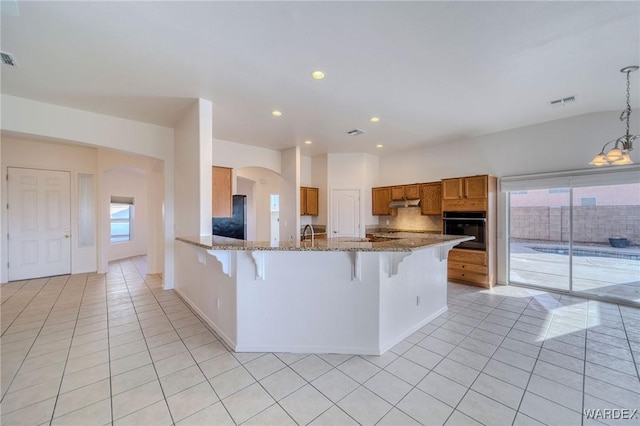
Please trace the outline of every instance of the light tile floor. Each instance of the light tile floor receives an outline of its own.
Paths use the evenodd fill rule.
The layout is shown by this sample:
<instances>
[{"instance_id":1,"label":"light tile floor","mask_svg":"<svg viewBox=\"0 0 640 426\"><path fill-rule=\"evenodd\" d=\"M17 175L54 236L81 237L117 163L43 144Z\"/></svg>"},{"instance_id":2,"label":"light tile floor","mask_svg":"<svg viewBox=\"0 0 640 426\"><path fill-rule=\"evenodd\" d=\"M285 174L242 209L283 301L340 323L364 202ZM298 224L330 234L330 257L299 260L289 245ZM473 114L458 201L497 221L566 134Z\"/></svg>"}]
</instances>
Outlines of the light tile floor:
<instances>
[{"instance_id":1,"label":"light tile floor","mask_svg":"<svg viewBox=\"0 0 640 426\"><path fill-rule=\"evenodd\" d=\"M639 415L630 420L588 419L582 415L584 409L640 409L640 309L521 288L499 286L491 291L449 283L449 311L381 356L356 356L329 354L232 353L172 291L163 291L160 276L145 275L146 259L139 257L112 263L107 275L85 274L7 283L1 287L1 425L119 425L276 425L299 424L328 425L383 425L519 425L640 424Z\"/></svg>"}]
</instances>

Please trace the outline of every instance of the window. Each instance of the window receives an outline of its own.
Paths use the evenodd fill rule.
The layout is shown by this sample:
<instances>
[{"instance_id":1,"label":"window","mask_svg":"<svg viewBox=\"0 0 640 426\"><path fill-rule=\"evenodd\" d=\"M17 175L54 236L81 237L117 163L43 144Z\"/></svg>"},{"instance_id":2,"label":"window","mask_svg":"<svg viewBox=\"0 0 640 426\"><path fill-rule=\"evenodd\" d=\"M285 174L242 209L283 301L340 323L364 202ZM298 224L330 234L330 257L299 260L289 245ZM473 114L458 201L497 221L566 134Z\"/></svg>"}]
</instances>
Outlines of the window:
<instances>
[{"instance_id":1,"label":"window","mask_svg":"<svg viewBox=\"0 0 640 426\"><path fill-rule=\"evenodd\" d=\"M132 198L116 197L111 197L110 212L110 239L112 244L132 240L133 223L134 213L134 206Z\"/></svg>"},{"instance_id":2,"label":"window","mask_svg":"<svg viewBox=\"0 0 640 426\"><path fill-rule=\"evenodd\" d=\"M549 194L555 194L568 193L570 192L569 188L550 188L552 189L548 189L547 192Z\"/></svg>"},{"instance_id":3,"label":"window","mask_svg":"<svg viewBox=\"0 0 640 426\"><path fill-rule=\"evenodd\" d=\"M580 205L583 206L596 206L597 204L596 197L581 197L580 200Z\"/></svg>"}]
</instances>

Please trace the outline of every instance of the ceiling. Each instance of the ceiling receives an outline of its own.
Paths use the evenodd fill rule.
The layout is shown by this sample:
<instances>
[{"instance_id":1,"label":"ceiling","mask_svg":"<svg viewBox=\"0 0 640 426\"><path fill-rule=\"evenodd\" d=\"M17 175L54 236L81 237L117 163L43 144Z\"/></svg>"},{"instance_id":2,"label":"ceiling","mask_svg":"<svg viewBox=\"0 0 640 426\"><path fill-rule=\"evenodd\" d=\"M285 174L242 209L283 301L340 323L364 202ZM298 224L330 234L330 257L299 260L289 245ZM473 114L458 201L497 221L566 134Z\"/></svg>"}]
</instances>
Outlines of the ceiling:
<instances>
[{"instance_id":1,"label":"ceiling","mask_svg":"<svg viewBox=\"0 0 640 426\"><path fill-rule=\"evenodd\" d=\"M166 1L114 2L2 1L1 51L13 53L19 65L15 69L2 64L1 91L5 94L172 127L193 99L199 97L213 101L214 138L276 149L300 145L304 156L330 152L388 153L427 144L442 143L591 112L624 109L625 80L619 69L640 63L640 2L527 2L364 2L170 2ZM575 95L577 102L558 108L549 107L549 101ZM638 106L639 72L632 75L632 102ZM319 68L327 74L322 81L313 80L309 74ZM358 128L366 133L350 137L345 132ZM283 112L281 118L270 115L276 109ZM378 123L369 122L371 116L381 117Z\"/></svg>"}]
</instances>

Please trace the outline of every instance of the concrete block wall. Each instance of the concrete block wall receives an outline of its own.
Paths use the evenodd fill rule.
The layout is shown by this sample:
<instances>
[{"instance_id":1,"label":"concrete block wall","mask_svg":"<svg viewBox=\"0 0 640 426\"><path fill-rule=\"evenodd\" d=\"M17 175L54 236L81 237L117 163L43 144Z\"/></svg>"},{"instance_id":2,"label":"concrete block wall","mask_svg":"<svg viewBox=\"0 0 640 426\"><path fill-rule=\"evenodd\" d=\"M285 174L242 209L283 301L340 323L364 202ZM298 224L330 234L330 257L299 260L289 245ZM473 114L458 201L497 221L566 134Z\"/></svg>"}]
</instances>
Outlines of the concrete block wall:
<instances>
[{"instance_id":1,"label":"concrete block wall","mask_svg":"<svg viewBox=\"0 0 640 426\"><path fill-rule=\"evenodd\" d=\"M609 244L608 238L624 237L628 239L631 245L640 245L640 206L575 206L573 210L573 224L574 242ZM570 223L570 207L511 207L510 226L510 234L512 238L565 242L569 241Z\"/></svg>"}]
</instances>

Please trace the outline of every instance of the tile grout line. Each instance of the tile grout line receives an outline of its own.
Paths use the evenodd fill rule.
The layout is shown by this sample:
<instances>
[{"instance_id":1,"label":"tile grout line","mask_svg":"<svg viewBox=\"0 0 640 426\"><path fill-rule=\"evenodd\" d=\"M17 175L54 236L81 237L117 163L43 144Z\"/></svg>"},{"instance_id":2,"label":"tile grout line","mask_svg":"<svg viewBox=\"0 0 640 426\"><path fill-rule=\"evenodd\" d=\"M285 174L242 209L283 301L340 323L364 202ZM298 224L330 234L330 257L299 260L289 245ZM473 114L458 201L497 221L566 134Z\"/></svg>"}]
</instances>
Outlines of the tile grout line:
<instances>
[{"instance_id":1,"label":"tile grout line","mask_svg":"<svg viewBox=\"0 0 640 426\"><path fill-rule=\"evenodd\" d=\"M623 314L621 308L620 310L620 305L617 305L621 318L622 325L625 335L632 360L632 362L635 368L636 374L640 382L640 372L635 358L633 349L631 345L625 322L625 317Z\"/></svg>"},{"instance_id":2,"label":"tile grout line","mask_svg":"<svg viewBox=\"0 0 640 426\"><path fill-rule=\"evenodd\" d=\"M118 260L117 264L121 275L124 281L124 285L126 288L129 299L133 308L140 331L142 335L142 339L145 343L145 346L151 360L151 364L154 370L156 378L160 387L164 401L170 416L172 424L175 424L174 418L168 405L167 397L162 386L153 358L151 356L151 351L149 347L141 325L137 310L130 291L127 279L122 268L122 262ZM157 402L151 404L134 411L122 417L123 419L152 405ZM116 422L113 415L113 395L112 398L112 422ZM148 382L137 387L143 386L152 382ZM145 281L145 286L150 291L147 286Z\"/></svg>"},{"instance_id":3,"label":"tile grout line","mask_svg":"<svg viewBox=\"0 0 640 426\"><path fill-rule=\"evenodd\" d=\"M496 352L500 349L507 338L509 333L514 329L514 327L523 315L526 310L531 304L535 300L535 296L531 296L531 299L523 309L518 316L518 318L514 320L514 324L509 328L509 332L505 334L495 350L491 357L489 357L489 360L494 359L495 352ZM473 381L467 388L465 392L456 405L454 409L445 422L450 419L454 412L458 411L458 407L465 397L472 389L471 389L480 376L484 371L486 367L486 364ZM501 402L496 400L495 399L483 394L480 394L508 408L514 410L507 406ZM495 306L492 310L483 320L479 322L479 324L483 321L502 304L502 301L499 305ZM514 419L512 422L512 426L519 411L520 404L515 411ZM476 421L482 424L482 422L468 415L461 411L460 412L466 415ZM532 370L529 374L529 381L533 373L533 367ZM523 396L521 399L521 403L526 391L526 386L524 389ZM501 379L497 378L496 379L503 381ZM478 328L477 325L474 330ZM500 361L497 358L496 361ZM489 374L487 375L494 377ZM458 345L455 346L458 347ZM535 368L535 362L534 365ZM494 334L496 333L491 333ZM517 368L519 367L514 367ZM488 373L483 373L486 374Z\"/></svg>"},{"instance_id":4,"label":"tile grout line","mask_svg":"<svg viewBox=\"0 0 640 426\"><path fill-rule=\"evenodd\" d=\"M517 413L521 413L520 409L525 396L528 391L529 385L534 374L534 371L544 347L544 342L546 342L548 333L553 321L556 316L557 310L561 303L562 298L565 295L560 295L556 302L550 321L544 336L542 344L541 344L533 366L522 397L517 409ZM548 399L532 392L535 395L549 401ZM563 407L568 409L570 409L562 404L558 403L557 404ZM550 351L557 352L552 349L546 348ZM515 418L512 424L513 426L515 423ZM586 340L586 330L585 332L585 342ZM535 419L536 420L541 422L541 420ZM522 413L523 415L527 416L526 414ZM550 402L556 403L555 401Z\"/></svg>"},{"instance_id":5,"label":"tile grout line","mask_svg":"<svg viewBox=\"0 0 640 426\"><path fill-rule=\"evenodd\" d=\"M361 383L357 380L355 380L357 387L346 394L335 402L329 399L330 404L328 408L317 415L310 421L315 421L329 410L330 410L334 407L342 413L350 418L355 420L349 413L344 410L337 404L357 390L361 388L365 391L369 392L378 397L386 403L391 402L366 386L366 383L374 377L384 371L396 378L404 383L408 383L401 378L386 370L387 367L397 359L402 358L409 363L419 366L427 370L425 377L431 374L431 373L440 374L435 372L435 368L446 359L452 361L459 362L463 365L474 370L477 368L469 366L478 364L474 362L468 362L474 360L469 360L465 357L466 353L462 353L463 358L459 358L456 354L456 358L464 360L464 362L458 361L455 359L448 357L452 352L459 348L473 352L484 357L485 352L489 353L491 347L487 345L486 349L480 346L481 351L477 352L471 349L468 349L464 346L471 347L468 345L462 346L463 342L469 341L470 345L474 343L470 339L477 340L482 343L496 347L488 358L490 360L494 359L495 352L501 349L512 351L519 355L535 358L530 371L525 370L509 363L507 365L517 370L521 370L528 373L528 379L524 389L523 390L523 395L520 399L512 424L516 424L515 418L520 414L526 418L530 417L520 411L528 386L533 378L534 371L539 362L541 365L541 357L542 349L544 349L550 353L554 353L566 357L566 361L573 365L573 364L569 359L576 360L580 359L571 354L577 353L577 349L576 351L571 350L570 346L574 348L582 348L584 356L580 361L582 362L582 403L583 411L581 419L581 424L585 424L584 413L584 409L586 394L585 390L586 386L587 370L586 372L587 362L587 353L589 340L588 336L589 322L591 315L588 308L586 314L586 324L583 328L574 326L572 322L577 315L574 316L574 311L570 309L573 301L567 299L571 299L572 295L559 295L557 299L554 297L547 299L541 299L536 295L532 295L530 294L526 295L528 300L524 307L517 303L512 304L508 302L513 298L510 296L505 296L497 294L501 299L497 306L492 298L493 297L484 297L485 293L475 292L471 290L467 291L464 289L460 289L460 291L453 291L449 292L451 299L450 306L455 307L454 310L449 311L452 315L444 320L444 322L436 327L428 333L416 330L422 334L422 339L418 335L415 339L407 340L410 336L403 340L408 348L400 353L393 352L395 359L390 363L386 363L384 367L382 367L367 359L363 356L355 355L339 362L337 360L329 362L320 356L321 354L305 354L305 357L298 359L290 364L284 361L274 353L267 352L245 362L240 361L229 348L221 342L227 350L236 360L241 362L239 366L243 366L243 371L253 378L254 382L250 386L256 383L260 385L262 390L268 395L275 400L275 398L271 395L257 378L258 376L253 375L247 366L250 363L271 354L277 359L284 363L283 367L272 372L268 375L263 377L261 380L276 374L286 368L290 369L296 376L300 376L298 372L294 370L291 366L292 365L311 355L315 355L316 356L330 367L328 370L312 380L316 380L324 375L329 374L332 370L336 370L341 373L344 374L352 380L354 379L348 374L339 369L340 366L357 356L357 357L378 368L378 371ZM141 324L138 310L151 305L147 303L147 297L149 297L149 302L153 298L173 329L177 333L178 330L171 319L170 320L165 311L165 307L161 304L158 297L162 298L162 293L154 291L150 286L146 279L140 274L139 263L134 260L129 263L122 262L118 262L118 266L124 283L124 288L120 288L121 284L116 282L118 288L113 289L118 291L113 293L114 301L118 300L118 293L126 287L129 301L133 307L139 327ZM409 351L417 347L421 349L433 352L428 347L424 347L419 345L427 336L451 345L452 349L446 353L448 354L443 356L438 352L434 352L434 355L439 355L443 358L435 364L432 369L426 369L423 365L404 357L407 353ZM537 316L536 312L542 313L546 311L547 315L551 309L556 309L552 311L551 319L547 325L542 324L545 330L543 341L537 349L537 356L531 356L528 354L529 350L527 347L523 346L519 348L515 346L518 350L512 349L514 348L505 346L508 339L513 339L514 343L517 341L523 344L527 344L528 335L535 336L535 333L530 333L529 330L533 330L536 327L542 326L536 322L521 321L525 317L530 317L533 319L537 318L543 320ZM49 327L46 324L48 319L53 318L53 314L57 317L63 318L69 309L67 308L59 308L58 305L61 307L65 306L69 303L61 303L68 300L68 291L78 283L73 281L67 276L67 281L62 284L58 283L57 286L61 286L58 290L59 292L47 316L44 320L31 346L27 352L21 363L21 367L17 371L22 367L22 363L26 362L28 353L31 351L36 341L44 329ZM621 322L620 324L626 340L627 349L631 349L631 358L635 368L636 375L637 375L639 366L635 362L636 357L633 352L629 338L630 331L636 324L633 319L634 312L629 312L627 317L624 316L622 312L622 308L620 304L614 303L616 306L617 312ZM469 386L463 385L466 389L463 395L445 421L450 421L452 415L456 412L458 407L469 392L471 390L475 390L470 388L478 381L481 374L487 374L497 381L507 383L502 379L495 377L488 373L484 373L487 366L486 362L473 381ZM403 399L411 392L415 390L424 379L423 377L416 385L409 384L410 388L396 404L391 403L391 408L386 411L376 423L380 423L394 408L399 410L398 406ZM290 417L291 417L279 402L298 391L300 387L284 397L253 415L249 418L242 421L245 422L255 418L261 414L277 405L280 409ZM76 313L76 317L75 321L73 335L78 329L79 325L78 325L80 313L82 309L82 300L89 291L89 281L86 275L83 290L83 294L80 299L80 304ZM141 278L150 294L148 294L141 288L143 287L137 288L132 287L134 279L137 283L138 277L133 277L128 268L132 264L138 272L139 277ZM463 338L455 344L451 344L449 341L443 340L432 335L438 330L446 331L453 334L450 340L454 341L460 339L454 335L459 335ZM203 322L201 318L191 310L189 306L185 304L183 300L175 292L171 292L172 297L174 296L178 299L180 299L184 307L192 313L200 322L207 331L211 332L214 336L218 337L216 333L209 328L207 324ZM573 339L569 338L565 339L560 338L566 334L568 338L574 333L573 328L575 332L582 331L585 340L583 344L579 346L576 344L577 338ZM478 337L470 335L476 330L486 333L487 340L496 341L497 339L492 339L490 335L494 335L497 337L501 337L500 342L496 345L485 340L480 333ZM508 329L507 334L501 335L504 331L501 329L493 328L491 325L507 328L502 321L498 321L498 317L508 319L513 321L513 323ZM108 315L109 311L109 303L106 302L109 298L109 291L105 295L105 301L107 310L107 341L109 349L111 349L111 344L109 332L109 325L110 323ZM615 331L618 326L614 325L607 325L600 331L595 333L602 333L607 336L615 337L616 335L607 333ZM552 340L558 338L557 342L567 346L565 347L559 345L555 345L550 348L545 348L544 343L547 339ZM304 383L302 387L308 385L322 395L326 397L312 382L304 378L300 378ZM555 357L553 361L544 361L549 363L554 367L572 372L573 369L564 368L561 364L556 361ZM515 313L514 311L520 311L515 319L500 315L498 311L505 311L505 316L507 312ZM46 296L46 300L52 296L45 288L49 281L48 281L38 289L38 293L40 293L44 290L47 294L41 297ZM64 371L66 370L70 355L70 348L63 369L63 373L58 392L61 388L64 377ZM186 345L184 339L178 333L178 337L189 353L194 360L195 361L194 355L191 354L191 350ZM30 300L28 304L22 309L21 313L29 308L36 299L37 301L37 296L33 296ZM553 300L555 303L555 308L551 308L545 307L545 300ZM479 393L485 397L509 408L512 408L497 400L478 391ZM551 400L547 400L547 396L542 397L542 399L555 403L569 410L574 411L561 403ZM109 356L109 368L110 390L111 388L111 354L109 350L108 358ZM188 415L183 420L188 418L212 406L212 404L208 406ZM177 304L172 305L172 298L167 297L165 301L164 297L162 303L166 303L170 306L177 306ZM610 359L619 359L626 360L626 358L620 358L616 355L610 355L603 351L602 354L612 358ZM235 422L223 402L218 398L230 419L235 423ZM605 358L600 359L600 364L595 364L599 367L608 368L604 362ZM555 383L563 384L556 378L547 378L543 375L542 377ZM197 362L195 364L199 369L200 372L209 383L212 388L210 381L209 380L200 368ZM113 395L111 395L111 419L113 423ZM149 354L151 353L143 331L142 336L145 340L145 346ZM140 298L139 303L143 303L139 307L134 301L133 293L136 293L134 298ZM164 393L164 389L160 383L165 404L167 404L167 398ZM151 360L156 374L156 380L160 381L153 360ZM509 336L509 332L516 330L521 334ZM57 405L57 400L61 394L57 394L52 415L53 416L55 412L55 405ZM228 396L230 396L237 393L247 388L249 386L246 386ZM450 407L452 407L445 403L438 398L428 394L430 396ZM414 417L401 410L399 411L410 418ZM452 379L448 375L443 377L445 377L449 380L453 380L454 383L458 383L457 381ZM65 321L50 325L54 327L64 323ZM518 324L529 325L532 327L519 327ZM105 278L104 283L106 289L108 286L108 282ZM603 379L607 383L611 385L616 386L615 384ZM566 306L568 310L565 315L563 310ZM471 326L471 320L476 320L475 324ZM445 328L451 323L452 329ZM600 351L595 350L594 355L600 353ZM560 361L565 361L561 357L556 359ZM121 420L134 413L129 413L124 417ZM460 322L468 317L469 321ZM170 417L173 418L170 408L169 411ZM76 410L64 414L64 416L76 411ZM527 311L535 307L536 309L529 312ZM487 327L483 328L482 324L487 324ZM445 348L440 352L444 353L447 349ZM514 310L512 311L508 306L512 306ZM496 332L490 331L488 329L497 330ZM554 337L549 337L553 334L558 336ZM195 386L192 386L186 389L192 389ZM77 409L80 410L87 407L82 407ZM491 319L496 318L496 323ZM153 289L156 289L157 285L154 285ZM628 377L634 377L630 373ZM217 395L214 388L213 390L214 394ZM464 334L467 329L471 330ZM484 311L490 308L489 312ZM179 318L175 321L179 321L182 318ZM616 369L615 372L622 372ZM457 323L461 327L456 327ZM470 314L471 310L475 313ZM124 275L126 271L128 275ZM607 329L611 329L611 331L607 331ZM616 380L612 379L611 381L613 382ZM134 412L135 413L141 410L138 410ZM73 343L73 336L71 341ZM469 416L471 418L475 420L473 417ZM9 390L10 386L6 389ZM116 307L119 305L113 305ZM480 308L484 308L481 311ZM530 351L532 354L534 351ZM566 353L562 351L570 352ZM216 359L214 357L210 359ZM359 377L357 374L355 377ZM538 396L540 395L536 394L534 395ZM478 315L474 314L477 312Z\"/></svg>"},{"instance_id":6,"label":"tile grout line","mask_svg":"<svg viewBox=\"0 0 640 426\"><path fill-rule=\"evenodd\" d=\"M74 331L72 334L65 363L59 385L55 403L51 415L50 424L54 421L55 412L61 393L62 385L64 381L64 374L66 370L69 360L69 356L71 352L71 348L73 343L73 338L75 331L77 327L78 317L79 317L82 298L86 289L87 282L88 276L85 274L85 278L82 291L82 295L80 297L80 302L78 305L75 322L73 329ZM70 275L65 286L66 287L69 282L71 275ZM63 414L63 416L72 412L77 410L74 410L70 412ZM60 294L64 293L64 287ZM78 409L84 408L83 406Z\"/></svg>"},{"instance_id":7,"label":"tile grout line","mask_svg":"<svg viewBox=\"0 0 640 426\"><path fill-rule=\"evenodd\" d=\"M11 322L7 328L0 336L0 337L4 337L9 329L22 314L33 301L40 293L44 288L46 285L46 283L53 277L49 277L42 285L40 288L33 296L24 306L20 312ZM24 285L21 288L27 285L28 282L33 280L26 280ZM44 327L44 321L43 324L40 328Z\"/></svg>"},{"instance_id":8,"label":"tile grout line","mask_svg":"<svg viewBox=\"0 0 640 426\"><path fill-rule=\"evenodd\" d=\"M226 407L222 402L222 400L209 381L209 379L204 373L201 368L199 364L195 359L191 353L191 351L184 343L182 336L178 333L178 329L176 329L172 320L168 316L164 308L158 299L153 291L149 286L145 278L142 273L139 269L137 265L132 261L134 267L142 279L146 288L150 293L156 302L171 325L171 326L183 345L184 345L186 350L189 354L200 372L205 379L202 383L206 382L216 396L218 400L212 404L197 411L180 420L180 421L184 420L201 411L213 405L217 402L220 402L231 419L233 420L233 418L229 412ZM152 357L151 361L158 380L166 405L173 423L174 424L176 423L173 418L173 414L168 404L168 400L156 369L154 361ZM151 352L146 340L146 337L144 337L144 331L141 326L141 330L144 339L151 358ZM199 383L188 388L181 391L181 392L199 385ZM134 308L139 323L139 318L134 303ZM183 304L193 313L190 307L183 302ZM201 323L204 324L200 318L196 316ZM210 331L208 327L205 324L205 328ZM217 334L213 334L218 338ZM126 284L127 288L128 289L128 284ZM126 277L124 282L126 283ZM174 291L173 293L177 295ZM133 305L133 298L132 303Z\"/></svg>"},{"instance_id":9,"label":"tile grout line","mask_svg":"<svg viewBox=\"0 0 640 426\"><path fill-rule=\"evenodd\" d=\"M50 309L40 328L33 341L21 362L20 361L20 366L13 377L5 393L0 401L3 401L10 392L9 392L15 380L27 359L29 354L33 348L42 330L45 326L46 322L50 315L58 299L62 293L63 288L66 286L66 281L60 290L60 291L56 299L52 304ZM46 283L54 277L49 277L45 282L37 294L39 294L44 288ZM29 301L29 304L25 307L21 313L32 303L36 296ZM30 404L21 408L25 408L36 403ZM32 387L30 386L24 389ZM57 400L57 394L56 397ZM40 402L42 401L37 401Z\"/></svg>"}]
</instances>

